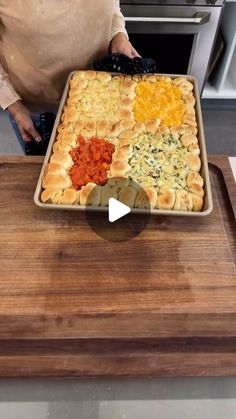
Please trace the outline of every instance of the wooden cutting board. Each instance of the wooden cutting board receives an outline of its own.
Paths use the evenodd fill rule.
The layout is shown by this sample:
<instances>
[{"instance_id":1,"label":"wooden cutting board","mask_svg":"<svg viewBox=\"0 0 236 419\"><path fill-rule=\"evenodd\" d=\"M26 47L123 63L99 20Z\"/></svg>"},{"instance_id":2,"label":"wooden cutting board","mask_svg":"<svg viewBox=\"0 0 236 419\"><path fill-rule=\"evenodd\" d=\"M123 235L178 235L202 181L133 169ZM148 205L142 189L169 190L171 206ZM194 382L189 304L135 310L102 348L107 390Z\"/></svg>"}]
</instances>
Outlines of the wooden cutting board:
<instances>
[{"instance_id":1,"label":"wooden cutting board","mask_svg":"<svg viewBox=\"0 0 236 419\"><path fill-rule=\"evenodd\" d=\"M211 158L210 168L214 206L213 214L205 218L168 217L152 216L144 231L133 240L119 243L102 240L87 225L84 213L78 212L43 210L34 205L33 196L43 159L35 157L0 157L0 377L37 376L124 375L236 375L236 232L235 227L236 205L236 188L227 157L217 156ZM94 214L94 223L99 222L99 214Z\"/></svg>"}]
</instances>

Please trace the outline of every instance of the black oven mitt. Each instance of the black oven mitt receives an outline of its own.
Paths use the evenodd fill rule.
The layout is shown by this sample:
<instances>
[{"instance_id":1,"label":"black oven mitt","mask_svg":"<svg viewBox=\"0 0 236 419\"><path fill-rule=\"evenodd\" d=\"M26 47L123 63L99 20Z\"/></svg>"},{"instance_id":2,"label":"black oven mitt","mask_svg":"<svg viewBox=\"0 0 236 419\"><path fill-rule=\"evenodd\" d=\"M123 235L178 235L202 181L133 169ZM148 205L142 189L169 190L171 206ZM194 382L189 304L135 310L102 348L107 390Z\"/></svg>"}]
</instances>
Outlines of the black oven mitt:
<instances>
[{"instance_id":1,"label":"black oven mitt","mask_svg":"<svg viewBox=\"0 0 236 419\"><path fill-rule=\"evenodd\" d=\"M131 75L138 74L155 73L157 72L157 68L155 60L151 58L144 58L136 57L132 59L127 56L123 54L116 53L106 56L100 60L94 62L93 66L95 71L106 71L111 72L122 73Z\"/></svg>"},{"instance_id":2,"label":"black oven mitt","mask_svg":"<svg viewBox=\"0 0 236 419\"><path fill-rule=\"evenodd\" d=\"M40 123L36 128L42 139L42 141L38 142L34 141L36 140L32 140L29 142L25 143L25 151L26 155L33 155L44 156L46 153L51 134L56 116L53 113L49 112L45 112L47 113L40 114Z\"/></svg>"}]
</instances>

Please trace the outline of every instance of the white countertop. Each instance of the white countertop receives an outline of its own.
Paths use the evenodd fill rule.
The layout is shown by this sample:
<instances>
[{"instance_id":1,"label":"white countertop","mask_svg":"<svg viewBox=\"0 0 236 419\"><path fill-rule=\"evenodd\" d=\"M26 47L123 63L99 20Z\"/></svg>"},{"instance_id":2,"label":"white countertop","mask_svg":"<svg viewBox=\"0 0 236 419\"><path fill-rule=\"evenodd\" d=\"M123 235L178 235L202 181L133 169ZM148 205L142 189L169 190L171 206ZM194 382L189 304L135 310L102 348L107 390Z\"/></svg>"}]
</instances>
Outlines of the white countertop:
<instances>
[{"instance_id":1,"label":"white countertop","mask_svg":"<svg viewBox=\"0 0 236 419\"><path fill-rule=\"evenodd\" d=\"M236 157L229 157L229 159L233 173L234 175L235 181L236 183Z\"/></svg>"}]
</instances>

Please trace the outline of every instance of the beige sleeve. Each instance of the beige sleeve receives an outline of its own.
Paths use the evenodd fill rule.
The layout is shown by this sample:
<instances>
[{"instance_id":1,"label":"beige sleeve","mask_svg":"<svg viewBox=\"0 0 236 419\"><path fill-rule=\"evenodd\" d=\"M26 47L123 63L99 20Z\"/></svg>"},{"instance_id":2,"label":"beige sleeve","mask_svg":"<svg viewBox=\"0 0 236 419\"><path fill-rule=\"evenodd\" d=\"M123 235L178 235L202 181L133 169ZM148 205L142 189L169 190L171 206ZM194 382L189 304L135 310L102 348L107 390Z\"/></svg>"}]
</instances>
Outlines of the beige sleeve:
<instances>
[{"instance_id":1,"label":"beige sleeve","mask_svg":"<svg viewBox=\"0 0 236 419\"><path fill-rule=\"evenodd\" d=\"M114 11L113 15L111 33L110 40L112 40L117 34L121 32L125 34L126 34L127 38L129 37L125 28L125 21L124 17L121 12L120 7L120 0L113 0L114 4Z\"/></svg>"},{"instance_id":2,"label":"beige sleeve","mask_svg":"<svg viewBox=\"0 0 236 419\"><path fill-rule=\"evenodd\" d=\"M21 99L14 89L10 82L8 74L6 72L3 67L1 63L0 64L0 107L4 109L5 110L6 109L12 104L17 101Z\"/></svg>"}]
</instances>

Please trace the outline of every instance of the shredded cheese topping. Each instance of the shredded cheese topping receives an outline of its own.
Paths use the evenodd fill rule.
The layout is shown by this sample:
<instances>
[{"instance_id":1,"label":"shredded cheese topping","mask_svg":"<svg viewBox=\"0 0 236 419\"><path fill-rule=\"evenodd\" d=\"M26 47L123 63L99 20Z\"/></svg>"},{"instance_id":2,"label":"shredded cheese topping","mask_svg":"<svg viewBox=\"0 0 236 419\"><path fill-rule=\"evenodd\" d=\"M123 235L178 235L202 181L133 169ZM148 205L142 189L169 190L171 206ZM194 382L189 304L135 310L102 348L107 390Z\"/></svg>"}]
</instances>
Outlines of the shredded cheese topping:
<instances>
[{"instance_id":1,"label":"shredded cheese topping","mask_svg":"<svg viewBox=\"0 0 236 419\"><path fill-rule=\"evenodd\" d=\"M134 107L134 113L136 121L142 121L160 119L161 121L161 125L172 126L177 125L181 125L185 111L184 103L181 97L181 92L178 86L176 86L172 83L161 81L157 81L153 83L146 81L142 81L137 86Z\"/></svg>"},{"instance_id":2,"label":"shredded cheese topping","mask_svg":"<svg viewBox=\"0 0 236 419\"><path fill-rule=\"evenodd\" d=\"M170 135L170 134L161 136L158 138L149 134L141 134L134 140L133 147L134 152L129 162L131 169L129 173L130 178L143 187L146 186L157 187L162 188L163 186L171 188L183 190L186 186L186 179L188 172L188 167L185 158L186 150L182 148L180 140Z\"/></svg>"},{"instance_id":3,"label":"shredded cheese topping","mask_svg":"<svg viewBox=\"0 0 236 419\"><path fill-rule=\"evenodd\" d=\"M109 83L109 88L106 87L101 83L97 80L91 80L86 88L81 91L80 95L80 99L77 105L77 110L81 117L86 120L94 120L96 121L100 119L110 122L116 122L116 111L119 106L120 100L120 82L112 79Z\"/></svg>"}]
</instances>

